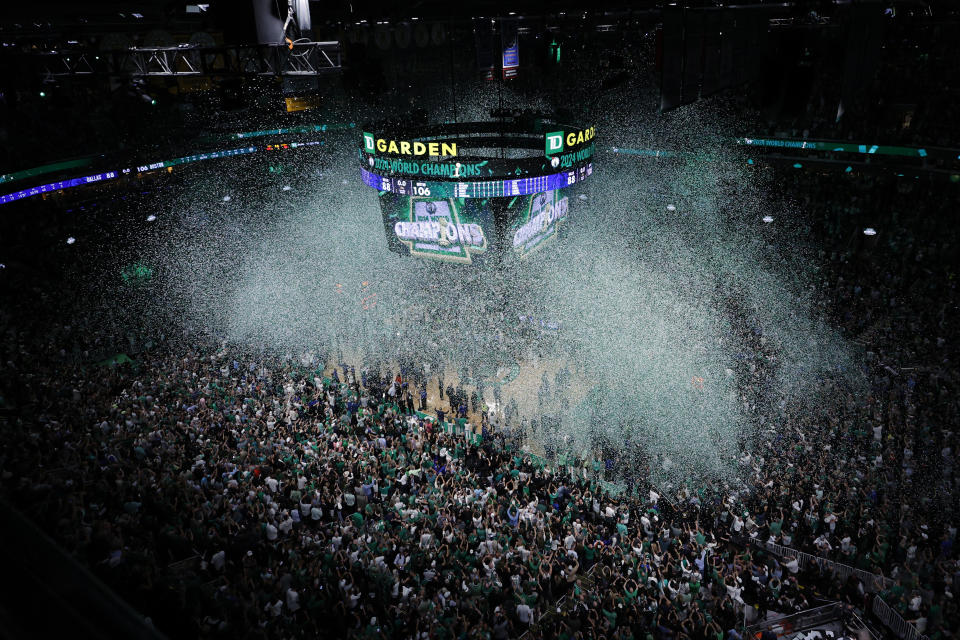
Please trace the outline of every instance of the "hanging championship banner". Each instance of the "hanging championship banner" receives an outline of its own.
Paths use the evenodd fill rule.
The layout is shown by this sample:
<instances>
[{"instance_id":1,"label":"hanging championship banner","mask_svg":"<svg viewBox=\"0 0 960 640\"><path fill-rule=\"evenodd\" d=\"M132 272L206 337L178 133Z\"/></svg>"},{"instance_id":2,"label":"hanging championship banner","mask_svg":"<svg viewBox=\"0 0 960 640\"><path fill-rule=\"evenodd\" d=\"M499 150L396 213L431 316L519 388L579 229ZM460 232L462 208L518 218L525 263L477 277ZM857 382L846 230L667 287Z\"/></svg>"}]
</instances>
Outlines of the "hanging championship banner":
<instances>
[{"instance_id":1,"label":"hanging championship banner","mask_svg":"<svg viewBox=\"0 0 960 640\"><path fill-rule=\"evenodd\" d=\"M515 20L501 20L501 31L502 61L503 78L506 79L517 77L519 65L519 45L518 22Z\"/></svg>"}]
</instances>

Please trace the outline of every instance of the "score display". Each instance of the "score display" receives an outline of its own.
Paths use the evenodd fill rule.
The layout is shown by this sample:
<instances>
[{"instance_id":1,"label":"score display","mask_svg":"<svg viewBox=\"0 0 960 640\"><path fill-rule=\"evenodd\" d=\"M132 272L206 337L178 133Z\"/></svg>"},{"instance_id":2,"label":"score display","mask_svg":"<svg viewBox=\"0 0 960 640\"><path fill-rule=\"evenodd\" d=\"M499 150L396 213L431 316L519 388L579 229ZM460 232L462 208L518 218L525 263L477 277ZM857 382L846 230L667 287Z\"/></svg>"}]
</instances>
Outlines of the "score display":
<instances>
[{"instance_id":1,"label":"score display","mask_svg":"<svg viewBox=\"0 0 960 640\"><path fill-rule=\"evenodd\" d=\"M361 168L361 174L364 184L379 191L405 196L432 198L506 198L531 195L547 191L559 190L586 180L593 173L593 163L588 163L573 170L540 176L523 178L480 181L422 181L404 177L383 176Z\"/></svg>"}]
</instances>

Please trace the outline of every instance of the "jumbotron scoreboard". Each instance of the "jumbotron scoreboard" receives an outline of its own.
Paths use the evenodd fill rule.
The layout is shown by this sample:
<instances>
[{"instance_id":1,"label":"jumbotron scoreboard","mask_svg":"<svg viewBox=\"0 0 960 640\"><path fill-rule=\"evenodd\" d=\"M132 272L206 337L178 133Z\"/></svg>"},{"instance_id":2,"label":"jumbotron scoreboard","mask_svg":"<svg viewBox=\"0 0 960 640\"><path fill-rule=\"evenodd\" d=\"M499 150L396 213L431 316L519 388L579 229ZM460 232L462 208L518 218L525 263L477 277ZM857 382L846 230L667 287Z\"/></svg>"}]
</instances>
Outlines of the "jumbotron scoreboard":
<instances>
[{"instance_id":1,"label":"jumbotron scoreboard","mask_svg":"<svg viewBox=\"0 0 960 640\"><path fill-rule=\"evenodd\" d=\"M586 180L593 172L595 128L567 126L543 119L530 122L510 121L446 124L410 129L372 125L364 127L359 157L363 182L378 191L389 250L405 255L469 264L527 256L560 234L569 212L569 200L561 191Z\"/></svg>"}]
</instances>

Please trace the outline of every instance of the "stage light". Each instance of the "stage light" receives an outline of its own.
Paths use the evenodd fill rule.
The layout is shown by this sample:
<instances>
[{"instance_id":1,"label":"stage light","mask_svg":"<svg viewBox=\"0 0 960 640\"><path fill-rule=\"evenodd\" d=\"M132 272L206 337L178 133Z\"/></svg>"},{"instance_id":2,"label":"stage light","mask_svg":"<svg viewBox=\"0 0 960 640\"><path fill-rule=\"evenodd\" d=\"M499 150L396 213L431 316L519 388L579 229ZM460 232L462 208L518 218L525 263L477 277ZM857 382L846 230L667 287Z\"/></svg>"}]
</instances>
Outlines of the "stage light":
<instances>
[{"instance_id":1,"label":"stage light","mask_svg":"<svg viewBox=\"0 0 960 640\"><path fill-rule=\"evenodd\" d=\"M875 236L878 232L873 228L868 227L863 230L864 235L869 236Z\"/></svg>"},{"instance_id":2,"label":"stage light","mask_svg":"<svg viewBox=\"0 0 960 640\"><path fill-rule=\"evenodd\" d=\"M151 214L146 219L147 222L154 222L157 218L155 215Z\"/></svg>"},{"instance_id":3,"label":"stage light","mask_svg":"<svg viewBox=\"0 0 960 640\"><path fill-rule=\"evenodd\" d=\"M771 215L767 215L762 218L763 223L769 223L773 222L774 218Z\"/></svg>"},{"instance_id":4,"label":"stage light","mask_svg":"<svg viewBox=\"0 0 960 640\"><path fill-rule=\"evenodd\" d=\"M41 98L46 97L46 93L43 91L42 90L39 94Z\"/></svg>"},{"instance_id":5,"label":"stage light","mask_svg":"<svg viewBox=\"0 0 960 640\"><path fill-rule=\"evenodd\" d=\"M66 241L68 245L71 245L75 243L76 241L76 239L75 238L71 236L72 237L68 237Z\"/></svg>"}]
</instances>

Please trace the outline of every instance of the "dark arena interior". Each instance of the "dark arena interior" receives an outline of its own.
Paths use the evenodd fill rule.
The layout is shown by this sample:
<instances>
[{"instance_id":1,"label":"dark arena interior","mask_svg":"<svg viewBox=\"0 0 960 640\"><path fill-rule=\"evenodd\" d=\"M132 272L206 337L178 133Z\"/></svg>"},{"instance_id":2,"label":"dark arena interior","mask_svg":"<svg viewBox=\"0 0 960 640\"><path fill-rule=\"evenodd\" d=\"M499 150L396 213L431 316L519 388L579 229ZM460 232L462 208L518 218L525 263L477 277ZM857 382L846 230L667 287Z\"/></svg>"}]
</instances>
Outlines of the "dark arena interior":
<instances>
[{"instance_id":1,"label":"dark arena interior","mask_svg":"<svg viewBox=\"0 0 960 640\"><path fill-rule=\"evenodd\" d=\"M299 639L960 640L957 293L960 186L960 4L953 0L539 1L235 0L53 0L3 3L0 9L0 416L0 638Z\"/></svg>"}]
</instances>

